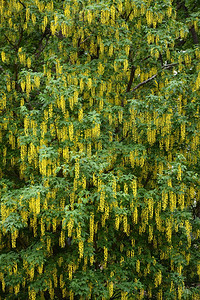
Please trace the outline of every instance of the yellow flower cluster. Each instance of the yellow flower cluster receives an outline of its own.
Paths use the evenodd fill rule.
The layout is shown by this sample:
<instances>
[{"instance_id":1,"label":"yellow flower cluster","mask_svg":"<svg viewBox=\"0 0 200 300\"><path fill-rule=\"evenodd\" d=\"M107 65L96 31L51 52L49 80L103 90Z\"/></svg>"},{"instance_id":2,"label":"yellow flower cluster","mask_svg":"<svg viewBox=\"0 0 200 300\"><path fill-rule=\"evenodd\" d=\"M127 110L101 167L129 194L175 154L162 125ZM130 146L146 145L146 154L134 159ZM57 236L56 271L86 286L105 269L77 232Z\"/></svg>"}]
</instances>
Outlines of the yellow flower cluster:
<instances>
[{"instance_id":1,"label":"yellow flower cluster","mask_svg":"<svg viewBox=\"0 0 200 300\"><path fill-rule=\"evenodd\" d=\"M181 213L186 207L198 202L200 198L198 183L187 183L185 168L180 162L175 169L176 151L185 157L187 166L192 167L198 163L200 130L198 98L200 85L200 68L197 62L192 84L187 83L185 73L188 67L192 73L192 63L200 58L199 48L196 44L193 54L186 52L175 53L175 43L169 38L164 38L157 29L165 17L175 23L176 13L171 1L166 2L161 11L153 1L136 2L128 0L123 1L119 0L105 4L96 1L94 10L92 1L88 1L86 8L76 0L59 5L59 9L55 8L58 3L54 1L0 1L1 24L9 29L4 36L17 54L13 57L6 47L2 48L0 69L9 66L13 60L14 76L7 72L5 78L5 88L0 97L0 112L2 116L0 124L0 136L2 160L0 171L0 179L9 172L13 177L14 186L18 191L18 178L14 171L19 169L20 184L30 185L30 195L25 193L17 199L11 198L13 206L1 203L2 241L1 250L5 247L3 241L7 236L6 223L12 213L19 210L19 215L25 225L29 228L33 238L38 238L45 246L48 256L52 256L54 251L52 235L59 235L59 246L68 250L68 237L77 242L77 261L66 264L63 257L58 258L58 266L68 273L69 280L73 279L73 275L80 262L83 272L87 270L89 262L92 266L96 259L95 252L87 254L87 246L94 250L97 245L99 229L108 234L108 226L113 220L113 230L131 240L131 248L127 250L121 241L119 263L123 266L125 260L132 258L137 254L136 243L132 238L135 232L141 236L145 233L149 244L155 249L161 246L161 238L156 238L157 231L166 236L166 240L172 248L173 234L179 231L180 226L185 228L188 250L191 245L191 236L200 236L200 231L194 232L189 220L178 222L172 216L179 209ZM50 299L54 299L58 281L64 298L74 299L74 294L65 284L65 277L54 267L51 278L47 283ZM65 219L65 206L70 208L67 213L76 215L76 209L82 208L89 213L87 239L83 239L83 224L72 217ZM30 37L36 28L43 39L36 51L29 52L25 42L20 42L20 32ZM24 267L29 281L34 281L37 272L41 275L46 272L44 264L30 266L24 261ZM11 230L8 243L10 248L16 249L19 241L28 242L14 226ZM158 269L153 277L158 299L162 299L164 294L161 287L165 277ZM102 249L103 261L102 271L112 262L110 248L104 245ZM147 53L143 62L140 56L141 41L137 37L146 26L149 30L142 42ZM177 24L176 39L186 39L188 32ZM109 297L113 297L115 285L115 278L107 281ZM136 272L138 277L143 276L142 259L136 259ZM181 299L184 290L181 286L175 287L172 281L171 291L176 291L176 298ZM181 87L172 87L176 72L182 75ZM181 264L177 267L171 260L171 268L181 275L184 268ZM198 32L199 19L191 20L190 27ZM161 260L169 259L169 249L158 254ZM39 297L33 289L29 288L29 299L35 299ZM12 287L12 291L18 296L22 283ZM91 28L98 25L101 29L96 36L91 33ZM0 273L3 292L7 291L4 275ZM43 64L37 74L35 68L41 56ZM146 277L151 271L151 266L147 264L143 272ZM142 299L147 291L142 289L138 293L138 299ZM186 249L183 254L188 264L191 258ZM122 290L120 299L128 299L129 295ZM134 53L132 39L138 40L135 45L138 50ZM16 264L12 271L16 275L19 268ZM187 88L194 94L190 100ZM200 277L200 265L197 263L197 273ZM163 218L164 213L169 213L171 217ZM40 189L36 185L38 180L42 183ZM124 96L129 89L130 99ZM132 179L124 179L128 172ZM159 66L164 58L166 65ZM88 284L91 295L93 287ZM192 108L188 119L188 108ZM56 47L50 47L52 40ZM20 20L20 24L16 21L15 16ZM150 286L148 296L152 294ZM49 216L52 211L56 214ZM70 46L66 47L66 41ZM84 27L78 25L83 23Z\"/></svg>"}]
</instances>

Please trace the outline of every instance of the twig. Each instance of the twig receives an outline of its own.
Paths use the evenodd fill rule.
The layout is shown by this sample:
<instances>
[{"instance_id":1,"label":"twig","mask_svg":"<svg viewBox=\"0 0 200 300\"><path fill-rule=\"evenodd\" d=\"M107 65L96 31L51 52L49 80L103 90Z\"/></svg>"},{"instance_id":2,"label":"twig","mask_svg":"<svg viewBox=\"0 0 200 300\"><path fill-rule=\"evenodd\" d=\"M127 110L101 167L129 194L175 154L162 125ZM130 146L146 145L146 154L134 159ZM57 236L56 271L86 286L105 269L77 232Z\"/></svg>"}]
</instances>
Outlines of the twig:
<instances>
[{"instance_id":1,"label":"twig","mask_svg":"<svg viewBox=\"0 0 200 300\"><path fill-rule=\"evenodd\" d=\"M125 21L129 21L128 20L133 10L132 8L130 12L128 15L125 20Z\"/></svg>"},{"instance_id":2,"label":"twig","mask_svg":"<svg viewBox=\"0 0 200 300\"><path fill-rule=\"evenodd\" d=\"M168 69L174 66L178 65L178 63L170 63L172 64L164 65L163 64L162 69Z\"/></svg>"},{"instance_id":3,"label":"twig","mask_svg":"<svg viewBox=\"0 0 200 300\"><path fill-rule=\"evenodd\" d=\"M8 42L12 45L14 49L17 49L16 45L11 42L8 37L4 34L4 36Z\"/></svg>"},{"instance_id":4,"label":"twig","mask_svg":"<svg viewBox=\"0 0 200 300\"><path fill-rule=\"evenodd\" d=\"M40 43L38 50L37 48L38 52L35 53L35 57L38 58L43 51L47 45L50 37L50 34L49 34L46 39L46 42L44 46L42 47L41 48L42 42L41 40L41 45Z\"/></svg>"},{"instance_id":5,"label":"twig","mask_svg":"<svg viewBox=\"0 0 200 300\"><path fill-rule=\"evenodd\" d=\"M20 1L22 0L18 0L21 5L26 9L26 7L24 3L22 2Z\"/></svg>"},{"instance_id":6,"label":"twig","mask_svg":"<svg viewBox=\"0 0 200 300\"><path fill-rule=\"evenodd\" d=\"M42 33L42 37L41 37L36 50L35 50L33 54L37 57L38 53L42 53L40 52L43 51L44 48L42 47L42 43L44 39L47 35L48 38L46 39L48 40L50 35L52 34L50 32L47 28L47 26L43 34Z\"/></svg>"},{"instance_id":7,"label":"twig","mask_svg":"<svg viewBox=\"0 0 200 300\"><path fill-rule=\"evenodd\" d=\"M131 90L131 92L133 92L139 88L141 86L147 83L153 79L158 75L158 73L156 74L144 81L140 83Z\"/></svg>"},{"instance_id":8,"label":"twig","mask_svg":"<svg viewBox=\"0 0 200 300\"><path fill-rule=\"evenodd\" d=\"M79 43L80 44L81 44L88 40L92 35L93 34L89 35L86 39Z\"/></svg>"},{"instance_id":9,"label":"twig","mask_svg":"<svg viewBox=\"0 0 200 300\"><path fill-rule=\"evenodd\" d=\"M158 74L158 73L156 74L144 81L140 83L131 90L131 92L133 92L139 88L141 86L147 83L155 78ZM164 69L168 69L178 64L179 63L174 63L170 64L162 66L161 70Z\"/></svg>"}]
</instances>

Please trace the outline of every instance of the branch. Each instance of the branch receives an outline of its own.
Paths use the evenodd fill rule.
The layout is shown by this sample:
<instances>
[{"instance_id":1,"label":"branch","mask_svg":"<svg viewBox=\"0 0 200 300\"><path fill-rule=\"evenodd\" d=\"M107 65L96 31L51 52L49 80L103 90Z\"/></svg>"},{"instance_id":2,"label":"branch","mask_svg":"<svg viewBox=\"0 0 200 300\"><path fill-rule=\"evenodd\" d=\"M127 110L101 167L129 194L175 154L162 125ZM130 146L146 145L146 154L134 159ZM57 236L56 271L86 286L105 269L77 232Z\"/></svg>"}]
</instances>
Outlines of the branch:
<instances>
[{"instance_id":1,"label":"branch","mask_svg":"<svg viewBox=\"0 0 200 300\"><path fill-rule=\"evenodd\" d=\"M155 78L158 74L158 73L156 74L144 81L140 83L135 87L130 91L133 92L139 88L141 86L147 83ZM161 69L161 70L164 69L168 69L178 64L179 63L171 63L173 64L164 65Z\"/></svg>"},{"instance_id":2,"label":"branch","mask_svg":"<svg viewBox=\"0 0 200 300\"><path fill-rule=\"evenodd\" d=\"M128 20L133 10L132 8L130 12L128 15L125 20L125 21L129 21Z\"/></svg>"},{"instance_id":3,"label":"branch","mask_svg":"<svg viewBox=\"0 0 200 300\"><path fill-rule=\"evenodd\" d=\"M19 40L16 46L17 50L18 50L22 40L24 31L22 26L21 29Z\"/></svg>"},{"instance_id":4,"label":"branch","mask_svg":"<svg viewBox=\"0 0 200 300\"><path fill-rule=\"evenodd\" d=\"M81 40L79 44L81 44L88 40L92 35L91 33L89 36L82 41Z\"/></svg>"},{"instance_id":5,"label":"branch","mask_svg":"<svg viewBox=\"0 0 200 300\"><path fill-rule=\"evenodd\" d=\"M40 44L39 45L38 49L36 51L38 50L39 51L35 53L35 57L38 58L45 48L47 46L48 42L49 39L51 34L49 34L46 39L46 42L44 46L42 48L42 41L44 37L42 39Z\"/></svg>"},{"instance_id":6,"label":"branch","mask_svg":"<svg viewBox=\"0 0 200 300\"><path fill-rule=\"evenodd\" d=\"M145 189L149 181L152 177L153 173L151 172L149 172L145 181L143 185L143 186Z\"/></svg>"},{"instance_id":7,"label":"branch","mask_svg":"<svg viewBox=\"0 0 200 300\"><path fill-rule=\"evenodd\" d=\"M18 0L21 5L26 9L26 7L24 3L19 0Z\"/></svg>"},{"instance_id":8,"label":"branch","mask_svg":"<svg viewBox=\"0 0 200 300\"><path fill-rule=\"evenodd\" d=\"M131 86L133 82L134 77L136 68L134 67L136 66L132 66L131 69L130 79L129 80L126 92L128 93L130 91L131 87Z\"/></svg>"},{"instance_id":9,"label":"branch","mask_svg":"<svg viewBox=\"0 0 200 300\"><path fill-rule=\"evenodd\" d=\"M199 44L199 39L194 27L193 25L189 30L191 33L193 40L194 44L197 44L195 45ZM180 9L182 7L184 9L186 18L189 18L189 11L185 4L186 3L180 3L177 7L177 9Z\"/></svg>"},{"instance_id":10,"label":"branch","mask_svg":"<svg viewBox=\"0 0 200 300\"><path fill-rule=\"evenodd\" d=\"M121 291L116 291L110 299L112 299L110 300L116 299L121 295Z\"/></svg>"},{"instance_id":11,"label":"branch","mask_svg":"<svg viewBox=\"0 0 200 300\"><path fill-rule=\"evenodd\" d=\"M170 63L172 64L163 65L162 69L168 69L174 66L178 65L178 63Z\"/></svg>"},{"instance_id":12,"label":"branch","mask_svg":"<svg viewBox=\"0 0 200 300\"><path fill-rule=\"evenodd\" d=\"M153 79L158 75L158 73L156 74L144 81L140 83L135 87L130 91L133 92L139 88L141 86L147 83Z\"/></svg>"},{"instance_id":13,"label":"branch","mask_svg":"<svg viewBox=\"0 0 200 300\"><path fill-rule=\"evenodd\" d=\"M199 39L194 27L193 25L190 29L190 33L191 32L194 44L197 44L195 45L199 44Z\"/></svg>"},{"instance_id":14,"label":"branch","mask_svg":"<svg viewBox=\"0 0 200 300\"><path fill-rule=\"evenodd\" d=\"M16 45L11 42L8 37L4 34L4 36L6 39L14 49L17 49Z\"/></svg>"},{"instance_id":15,"label":"branch","mask_svg":"<svg viewBox=\"0 0 200 300\"><path fill-rule=\"evenodd\" d=\"M162 54L159 52L159 59L161 63L161 67L165 66L164 65Z\"/></svg>"}]
</instances>

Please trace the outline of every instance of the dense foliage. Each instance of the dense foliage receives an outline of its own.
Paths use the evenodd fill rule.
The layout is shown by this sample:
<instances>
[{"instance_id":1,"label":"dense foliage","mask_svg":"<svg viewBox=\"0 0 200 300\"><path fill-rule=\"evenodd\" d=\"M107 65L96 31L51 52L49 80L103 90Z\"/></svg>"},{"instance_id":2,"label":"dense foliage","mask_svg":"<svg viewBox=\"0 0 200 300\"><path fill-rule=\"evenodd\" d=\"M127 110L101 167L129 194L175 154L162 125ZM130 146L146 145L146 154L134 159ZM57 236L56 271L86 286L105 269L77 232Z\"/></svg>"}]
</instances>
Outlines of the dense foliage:
<instances>
[{"instance_id":1,"label":"dense foliage","mask_svg":"<svg viewBox=\"0 0 200 300\"><path fill-rule=\"evenodd\" d=\"M200 5L199 0L154 0L67 0L63 1L15 0L0 0L0 7L0 182L1 191L0 206L1 211L0 234L0 291L1 299L139 299L199 299L200 253L200 162L199 158L200 142L200 49L199 45Z\"/></svg>"}]
</instances>

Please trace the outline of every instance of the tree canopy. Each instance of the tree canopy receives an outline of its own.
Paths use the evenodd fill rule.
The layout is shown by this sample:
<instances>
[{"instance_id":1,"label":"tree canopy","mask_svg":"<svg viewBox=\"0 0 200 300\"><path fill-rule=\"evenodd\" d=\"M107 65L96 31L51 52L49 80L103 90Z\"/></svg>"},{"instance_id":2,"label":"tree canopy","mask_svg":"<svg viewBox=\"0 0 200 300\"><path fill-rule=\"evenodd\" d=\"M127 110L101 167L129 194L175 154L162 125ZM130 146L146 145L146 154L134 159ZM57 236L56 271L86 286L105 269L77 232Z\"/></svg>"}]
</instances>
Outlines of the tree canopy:
<instances>
[{"instance_id":1,"label":"tree canopy","mask_svg":"<svg viewBox=\"0 0 200 300\"><path fill-rule=\"evenodd\" d=\"M0 188L0 282L0 299L102 299L192 299L199 300L200 252L200 159L200 112L200 49L199 45L200 5L199 0L113 0L61 0L0 0Z\"/></svg>"}]
</instances>

